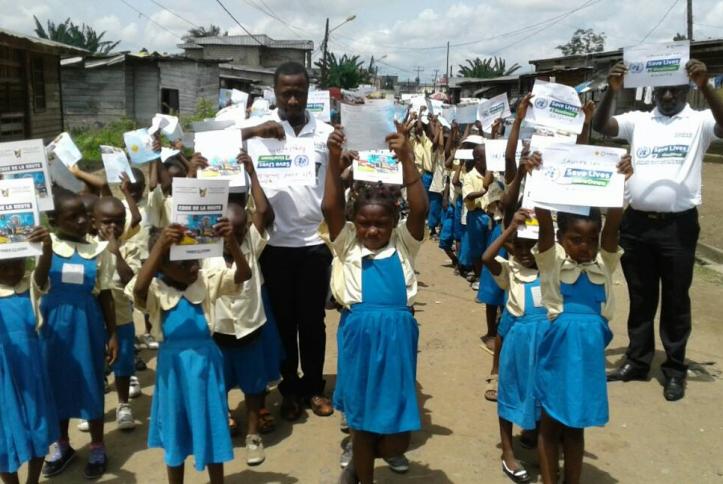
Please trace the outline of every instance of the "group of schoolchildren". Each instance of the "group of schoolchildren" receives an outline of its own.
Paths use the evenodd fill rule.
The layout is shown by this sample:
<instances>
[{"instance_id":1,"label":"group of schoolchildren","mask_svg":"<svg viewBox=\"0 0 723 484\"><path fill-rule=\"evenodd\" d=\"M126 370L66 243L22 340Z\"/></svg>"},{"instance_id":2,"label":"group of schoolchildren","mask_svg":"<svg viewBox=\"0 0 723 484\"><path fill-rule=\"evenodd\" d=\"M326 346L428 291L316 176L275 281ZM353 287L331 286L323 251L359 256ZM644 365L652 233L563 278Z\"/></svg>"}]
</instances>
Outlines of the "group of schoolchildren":
<instances>
[{"instance_id":1,"label":"group of schoolchildren","mask_svg":"<svg viewBox=\"0 0 723 484\"><path fill-rule=\"evenodd\" d=\"M582 469L585 427L606 425L608 416L604 350L612 336L607 322L613 315L612 277L623 251L618 246L618 231L622 215L622 208L591 209L587 216L551 211L524 202L522 195L527 175L544 164L540 152L530 152L529 141L523 140L522 154L516 153L520 131L533 95L520 99L507 138L504 173L492 173L486 166L485 140L502 137L503 121L498 119L486 133L479 122L467 126L462 137L456 123L446 130L437 118L423 112L409 116L415 157L429 196L428 228L432 238L438 239L440 248L448 255L456 273L467 278L476 292L476 301L485 305L486 332L482 337L482 347L493 355L492 369L484 394L486 399L497 403L500 434L502 471L514 482L528 482L531 478L523 463L514 456L513 445L513 424L521 427L520 445L527 449L538 448L540 475L545 484L556 483L562 474L566 483L579 483ZM594 104L590 101L582 107L586 124L576 143L587 143ZM633 174L630 156L624 156L617 169L628 178ZM458 160L457 149L472 150L472 159ZM564 455L564 470L557 468L560 447ZM530 227L538 227L537 238L528 235ZM526 236L517 236L522 228Z\"/></svg>"},{"instance_id":2,"label":"group of schoolchildren","mask_svg":"<svg viewBox=\"0 0 723 484\"><path fill-rule=\"evenodd\" d=\"M605 219L595 207L585 216L547 211L521 209L520 194L527 174L545 163L538 152L514 156L521 125L531 98L521 100L509 135L504 178L487 171L484 138L501 136L502 122L496 122L489 133L469 125L462 136L456 124L446 131L432 115L410 115L386 140L404 169L402 190L380 184L355 183L347 191L350 154L344 151L344 129L338 126L328 138L329 161L322 206L325 221L320 230L332 250L331 293L342 311L337 337L339 352L334 407L344 412L353 445L353 455L339 482L372 484L375 459L403 456L413 432L421 427L416 391L416 366L419 331L412 308L417 294L415 260L424 239L425 222L460 274L479 282L477 299L486 305L487 331L482 343L495 354L495 385L487 395L498 402L503 472L516 482L527 482L530 475L512 451L512 424L522 427L524 445L538 446L543 482L558 482L558 449L565 450L564 482L580 483L585 428L608 422L604 350L611 337L607 322L613 312L612 277L620 256L617 240L622 209L608 208ZM183 239L186 229L171 222L172 178L192 176L206 162L200 153L187 160L181 155L150 165L148 201L144 210L138 209L145 190L143 173L134 169L135 182L122 181L125 204L112 196L107 186L79 173L89 195L58 190L50 220L53 233L38 227L29 239L42 244L42 253L30 273L25 259L0 260L0 374L4 404L0 429L0 471L4 482L18 482L17 469L28 461L28 482L62 473L76 454L69 442L68 421L72 418L86 419L92 440L84 477L97 478L104 473L109 459L103 443L104 368L107 361L116 373L120 418L127 409L133 362L133 306L146 316L154 338L160 342L147 445L164 449L169 483L183 483L185 458L192 455L199 471L207 467L211 483L223 482L223 463L233 458L227 393L236 386L246 394L248 463L263 462L264 397L268 383L279 379L280 343L265 296L258 261L274 217L250 159L243 151L238 157L250 179L248 195L231 193L228 214L213 229L224 241L224 256L218 259L171 261L169 248ZM519 238L517 230L535 216L539 224L538 240ZM456 149L472 149L472 159L460 161L455 157ZM628 177L632 170L628 157L618 166Z\"/></svg>"},{"instance_id":3,"label":"group of schoolchildren","mask_svg":"<svg viewBox=\"0 0 723 484\"><path fill-rule=\"evenodd\" d=\"M49 230L37 226L27 240L42 244L42 253L33 264L24 258L0 260L0 389L3 406L0 429L0 476L4 483L18 483L18 468L28 462L27 483L62 473L76 455L69 438L69 419L82 419L78 429L90 431L90 448L83 474L87 480L102 477L110 460L104 444L104 401L106 364L113 370L118 398L116 427L128 431L136 426L128 397L140 393L136 379L134 310L159 344L147 446L163 448L170 483L183 483L184 460L193 455L198 471L208 467L211 483L223 482L223 463L233 458L231 435L238 426L228 409L227 396L230 389L239 388L245 393L247 462L252 466L265 460L261 433L273 430L274 423L265 407L266 386L279 380L283 349L265 294L258 259L269 238L267 230L275 217L247 154L242 151L237 158L249 174L249 193L230 193L227 214L212 229L224 242L223 257L186 261L169 260L169 248L183 239L187 229L171 222L172 178L191 176L208 162L199 153L187 160L181 153L164 161L154 160L149 169L149 190L146 206L141 206L146 186L144 172L133 167L134 183L124 174L120 188L124 201L115 197L105 180L73 166L72 171L85 187L79 194L54 185L54 210L48 213ZM160 152L160 137L155 144Z\"/></svg>"}]
</instances>

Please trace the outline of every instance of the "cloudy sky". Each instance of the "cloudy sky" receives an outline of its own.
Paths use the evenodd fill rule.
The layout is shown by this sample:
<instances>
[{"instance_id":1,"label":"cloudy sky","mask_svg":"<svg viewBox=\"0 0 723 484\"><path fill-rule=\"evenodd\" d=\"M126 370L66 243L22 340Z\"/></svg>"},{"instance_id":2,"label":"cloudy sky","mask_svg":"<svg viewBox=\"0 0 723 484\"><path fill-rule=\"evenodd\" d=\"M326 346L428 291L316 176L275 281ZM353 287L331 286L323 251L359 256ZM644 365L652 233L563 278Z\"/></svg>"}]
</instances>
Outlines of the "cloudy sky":
<instances>
[{"instance_id":1,"label":"cloudy sky","mask_svg":"<svg viewBox=\"0 0 723 484\"><path fill-rule=\"evenodd\" d=\"M393 0L221 0L241 24L254 33L265 33L274 38L311 39L317 47L322 40L325 20L329 16L332 29L353 14L357 18L331 33L330 48L335 53L355 53L367 59L372 55L381 58L380 72L414 78L416 67L422 68L421 79L430 81L438 69L440 74L445 70L446 42L451 42L450 63L456 73L457 65L472 57L503 56L509 65L516 62L529 71L528 60L560 55L555 46L567 41L576 28L590 28L607 34L606 49L636 44L646 37L648 41L670 41L676 32L685 33L685 0L489 0L483 1ZM232 34L243 32L215 0L8 0L0 0L0 27L27 33L34 31L33 16L60 21L68 17L77 22L85 22L99 31L106 31L106 39L121 40L120 49L137 50L143 47L161 52L174 52L181 36L192 26L215 24ZM694 39L723 38L723 2L718 0L694 0Z\"/></svg>"}]
</instances>

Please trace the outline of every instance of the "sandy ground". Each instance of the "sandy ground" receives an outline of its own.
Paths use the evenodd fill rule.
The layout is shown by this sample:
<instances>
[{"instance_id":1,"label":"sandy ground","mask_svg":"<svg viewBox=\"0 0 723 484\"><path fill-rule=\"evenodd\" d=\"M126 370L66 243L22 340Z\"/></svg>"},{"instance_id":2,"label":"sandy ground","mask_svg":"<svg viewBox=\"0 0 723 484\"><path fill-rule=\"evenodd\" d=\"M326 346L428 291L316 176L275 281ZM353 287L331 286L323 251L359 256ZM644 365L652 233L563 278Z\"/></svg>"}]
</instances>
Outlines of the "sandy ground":
<instances>
[{"instance_id":1,"label":"sandy ground","mask_svg":"<svg viewBox=\"0 0 723 484\"><path fill-rule=\"evenodd\" d=\"M443 253L430 242L426 242L419 257L420 293L417 315L421 328L418 370L419 397L423 412L424 429L415 434L408 456L413 464L405 476L394 475L379 461L377 483L406 482L443 483L510 483L500 470L496 406L483 399L484 380L493 358L479 347L484 306L474 303L474 294L464 280L454 276ZM693 364L686 399L675 403L664 402L659 377L660 351L650 381L609 385L611 417L608 427L588 430L583 482L594 484L633 483L683 484L723 483L723 462L719 445L723 430L723 387L720 362L723 357L723 329L719 315L722 277L703 269L698 269L693 289L695 327L690 342L688 355ZM332 484L338 479L340 444L344 436L339 430L339 415L323 419L311 414L294 425L280 422L277 431L265 437L267 461L254 469L246 466L242 435L234 439L236 459L226 465L227 483ZM153 390L155 355L151 350L142 352L150 368L138 375L143 385L143 396L132 402L140 427L126 434L114 428L115 391L106 396L107 443L110 459L109 473L100 482L117 483L153 483L166 481L162 451L146 449L149 407ZM618 362L628 341L625 332L627 300L623 277L618 272L615 289L619 304L612 326L616 336L607 351L609 367ZM88 452L88 436L73 430L72 442L80 455L63 474L51 480L58 484L82 482L82 471ZM328 313L326 369L329 389L333 388L335 370L337 313ZM519 456L529 463L529 470L537 480L536 453L519 449ZM208 483L207 474L194 471L187 463L187 482ZM269 400L274 413L278 413L279 394L274 391ZM234 390L230 401L235 407L241 399L240 392ZM723 165L714 171L723 177Z\"/></svg>"},{"instance_id":2,"label":"sandy ground","mask_svg":"<svg viewBox=\"0 0 723 484\"><path fill-rule=\"evenodd\" d=\"M704 163L703 172L703 204L700 208L700 219L701 229L700 240L705 243L723 249L723 218L720 213L723 208L723 163Z\"/></svg>"}]
</instances>

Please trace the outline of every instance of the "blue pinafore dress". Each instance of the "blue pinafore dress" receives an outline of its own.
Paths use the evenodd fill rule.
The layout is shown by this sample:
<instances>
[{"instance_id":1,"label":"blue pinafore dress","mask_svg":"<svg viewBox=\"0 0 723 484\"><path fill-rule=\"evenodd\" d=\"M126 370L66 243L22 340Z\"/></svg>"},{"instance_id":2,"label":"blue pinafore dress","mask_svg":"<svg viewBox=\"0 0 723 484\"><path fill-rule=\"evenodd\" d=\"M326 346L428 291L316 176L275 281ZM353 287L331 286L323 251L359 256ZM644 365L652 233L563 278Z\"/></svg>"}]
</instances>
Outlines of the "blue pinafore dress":
<instances>
[{"instance_id":1,"label":"blue pinafore dress","mask_svg":"<svg viewBox=\"0 0 723 484\"><path fill-rule=\"evenodd\" d=\"M416 390L416 367L419 330L417 323L407 305L406 284L400 259L396 253L390 257L382 259L362 259L362 302L355 304L343 312L337 336L339 350L336 388L334 394L334 404L337 409L343 411L350 428L378 434L392 434L419 430L421 426Z\"/></svg>"},{"instance_id":2,"label":"blue pinafore dress","mask_svg":"<svg viewBox=\"0 0 723 484\"><path fill-rule=\"evenodd\" d=\"M466 229L463 234L460 250L459 261L460 265L464 267L474 267L476 261L480 259L487 245L487 241L489 228L489 217L485 211L478 209L468 211Z\"/></svg>"},{"instance_id":3,"label":"blue pinafore dress","mask_svg":"<svg viewBox=\"0 0 723 484\"><path fill-rule=\"evenodd\" d=\"M29 292L0 297L0 473L15 473L24 462L46 455L49 445L59 437L59 427L45 362L41 356L39 340L35 328L35 319Z\"/></svg>"},{"instance_id":4,"label":"blue pinafore dress","mask_svg":"<svg viewBox=\"0 0 723 484\"><path fill-rule=\"evenodd\" d=\"M81 418L87 420L104 418L104 379L106 334L104 318L97 298L92 292L96 284L97 260L82 258L77 251L67 258L53 253L49 276L50 291L41 298L40 308L44 323L41 332L41 340L56 408L58 419ZM81 265L82 279L78 278Z\"/></svg>"},{"instance_id":5,"label":"blue pinafore dress","mask_svg":"<svg viewBox=\"0 0 723 484\"><path fill-rule=\"evenodd\" d=\"M535 374L538 361L538 349L541 342L550 326L546 309L542 304L536 306L532 291L540 288L540 278L524 284L525 296L525 313L519 317L512 316L505 310L506 317L501 320L498 332L503 341L499 363L498 416L525 429L534 429L540 416L540 407L535 394Z\"/></svg>"},{"instance_id":6,"label":"blue pinafore dress","mask_svg":"<svg viewBox=\"0 0 723 484\"><path fill-rule=\"evenodd\" d=\"M484 265L480 277L479 286L476 298L477 302L492 306L503 306L505 303L505 292L497 284L488 268ZM502 222L495 222L493 227L488 236L485 247L489 247L496 239L502 235ZM507 258L507 249L501 248L498 254L503 258Z\"/></svg>"},{"instance_id":7,"label":"blue pinafore dress","mask_svg":"<svg viewBox=\"0 0 723 484\"><path fill-rule=\"evenodd\" d=\"M583 272L574 284L561 283L560 288L564 304L563 312L552 322L539 347L536 393L545 412L551 417L568 427L579 428L605 425L609 418L604 350L613 337L606 320L601 314L601 306L606 302L605 286L593 284Z\"/></svg>"},{"instance_id":8,"label":"blue pinafore dress","mask_svg":"<svg viewBox=\"0 0 723 484\"><path fill-rule=\"evenodd\" d=\"M148 442L150 448L164 448L166 465L173 467L182 466L187 456L193 455L196 469L201 471L209 464L226 462L233 459L232 445L228 428L228 413L221 351L212 339L201 304L194 304L182 297L174 308L162 312L162 328L164 339L159 345L155 390L152 402Z\"/></svg>"}]
</instances>

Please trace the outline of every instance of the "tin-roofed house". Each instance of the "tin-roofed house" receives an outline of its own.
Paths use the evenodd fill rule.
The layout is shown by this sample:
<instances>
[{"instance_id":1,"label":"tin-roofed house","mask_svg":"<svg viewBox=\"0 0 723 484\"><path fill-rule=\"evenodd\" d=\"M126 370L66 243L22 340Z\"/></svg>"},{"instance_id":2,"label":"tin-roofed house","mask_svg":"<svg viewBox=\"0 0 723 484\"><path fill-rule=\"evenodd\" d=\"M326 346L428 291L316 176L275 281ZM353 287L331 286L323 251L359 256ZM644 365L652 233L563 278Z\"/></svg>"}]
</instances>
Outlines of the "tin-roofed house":
<instances>
[{"instance_id":1,"label":"tin-roofed house","mask_svg":"<svg viewBox=\"0 0 723 484\"><path fill-rule=\"evenodd\" d=\"M60 56L84 54L88 52L76 47L3 29L0 29L0 142L36 138L51 139L63 130L63 115L60 79Z\"/></svg>"},{"instance_id":2,"label":"tin-roofed house","mask_svg":"<svg viewBox=\"0 0 723 484\"><path fill-rule=\"evenodd\" d=\"M204 98L216 105L219 92L219 60L195 59L177 55L165 55L143 51L139 53L123 53L116 55L68 58L62 61L63 104L67 129L101 125L123 118L128 118L143 126L149 125L153 116L157 113L180 115L191 115L195 112L199 99Z\"/></svg>"}]
</instances>

